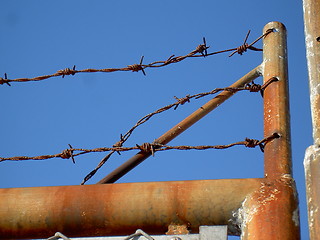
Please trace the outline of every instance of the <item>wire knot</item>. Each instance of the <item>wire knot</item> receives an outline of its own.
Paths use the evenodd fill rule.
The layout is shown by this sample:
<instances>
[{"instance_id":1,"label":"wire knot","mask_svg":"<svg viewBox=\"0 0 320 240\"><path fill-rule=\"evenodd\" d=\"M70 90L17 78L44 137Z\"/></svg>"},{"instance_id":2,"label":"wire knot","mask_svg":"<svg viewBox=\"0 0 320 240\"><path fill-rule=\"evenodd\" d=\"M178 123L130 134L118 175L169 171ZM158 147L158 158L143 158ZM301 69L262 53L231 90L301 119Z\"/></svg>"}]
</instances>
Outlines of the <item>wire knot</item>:
<instances>
[{"instance_id":1,"label":"wire knot","mask_svg":"<svg viewBox=\"0 0 320 240\"><path fill-rule=\"evenodd\" d=\"M251 92L258 92L262 90L262 86L259 84L255 84L253 81L252 84L246 84L245 88L249 90Z\"/></svg>"},{"instance_id":2,"label":"wire knot","mask_svg":"<svg viewBox=\"0 0 320 240\"><path fill-rule=\"evenodd\" d=\"M183 105L187 102L190 102L190 98L191 98L189 94L187 96L182 98L177 98L175 95L174 97L177 101L176 105L174 109L175 110L177 109L179 105Z\"/></svg>"},{"instance_id":3,"label":"wire knot","mask_svg":"<svg viewBox=\"0 0 320 240\"><path fill-rule=\"evenodd\" d=\"M143 70L143 69L142 65L138 64L131 64L133 65L128 65L128 68L133 72L137 72L141 70Z\"/></svg>"},{"instance_id":4,"label":"wire knot","mask_svg":"<svg viewBox=\"0 0 320 240\"><path fill-rule=\"evenodd\" d=\"M238 47L237 48L236 52L241 55L245 52L246 52L249 46L249 44L248 43L244 43L244 44Z\"/></svg>"},{"instance_id":5,"label":"wire knot","mask_svg":"<svg viewBox=\"0 0 320 240\"><path fill-rule=\"evenodd\" d=\"M246 147L253 148L257 146L259 146L261 151L264 152L265 145L270 141L274 139L282 137L277 133L273 133L272 135L263 139L259 141L260 140L246 138L245 140L245 144L244 144Z\"/></svg>"},{"instance_id":6,"label":"wire knot","mask_svg":"<svg viewBox=\"0 0 320 240\"><path fill-rule=\"evenodd\" d=\"M197 52L200 53L205 57L206 57L208 53L207 54L207 49L210 47L206 45L206 41L204 37L203 36L203 41L204 43L197 46L195 50L196 54Z\"/></svg>"},{"instance_id":7,"label":"wire knot","mask_svg":"<svg viewBox=\"0 0 320 240\"><path fill-rule=\"evenodd\" d=\"M76 71L75 68L77 67L74 65L72 69L68 68L66 68L62 70L57 71L58 74L62 75L62 78L64 78L64 76L69 75L75 75Z\"/></svg>"},{"instance_id":8,"label":"wire knot","mask_svg":"<svg viewBox=\"0 0 320 240\"><path fill-rule=\"evenodd\" d=\"M253 81L252 84L246 84L245 88L249 90L251 92L259 92L259 90L262 97L264 96L264 92L267 87L273 82L279 81L280 80L276 77L272 77L266 81L263 85L255 84Z\"/></svg>"},{"instance_id":9,"label":"wire knot","mask_svg":"<svg viewBox=\"0 0 320 240\"><path fill-rule=\"evenodd\" d=\"M69 144L68 144L70 148L71 149L67 149L63 150L61 154L60 153L60 157L64 159L69 159L70 157L75 165L74 155L73 157L73 152L72 148L73 149L71 145Z\"/></svg>"},{"instance_id":10,"label":"wire knot","mask_svg":"<svg viewBox=\"0 0 320 240\"><path fill-rule=\"evenodd\" d=\"M118 148L122 147L123 143L123 140L120 140L114 144L113 147L117 148L120 147Z\"/></svg>"},{"instance_id":11,"label":"wire knot","mask_svg":"<svg viewBox=\"0 0 320 240\"><path fill-rule=\"evenodd\" d=\"M253 148L257 146L258 144L259 146L259 140L255 139L251 139L247 138L245 140L246 143L245 144L246 147Z\"/></svg>"},{"instance_id":12,"label":"wire knot","mask_svg":"<svg viewBox=\"0 0 320 240\"><path fill-rule=\"evenodd\" d=\"M5 72L4 76L6 77L2 78L0 76L0 85L4 84L8 84L6 85L11 86L9 82L9 79L7 79L7 75Z\"/></svg>"},{"instance_id":13,"label":"wire knot","mask_svg":"<svg viewBox=\"0 0 320 240\"><path fill-rule=\"evenodd\" d=\"M256 139L252 139L246 138L245 141L245 147L252 148L256 148L254 147L259 146L262 153L263 151L264 153L264 142L267 142L264 140L260 141Z\"/></svg>"},{"instance_id":14,"label":"wire knot","mask_svg":"<svg viewBox=\"0 0 320 240\"><path fill-rule=\"evenodd\" d=\"M139 64L135 64L129 65L127 66L129 70L131 70L133 72L137 72L141 70L145 76L146 74L144 70L144 66L143 68L142 64L144 57L145 56L142 56L140 60L140 63Z\"/></svg>"},{"instance_id":15,"label":"wire knot","mask_svg":"<svg viewBox=\"0 0 320 240\"><path fill-rule=\"evenodd\" d=\"M205 44L201 44L197 46L196 49L197 52L200 53L205 57L207 54L207 49L210 48L205 45Z\"/></svg>"},{"instance_id":16,"label":"wire knot","mask_svg":"<svg viewBox=\"0 0 320 240\"><path fill-rule=\"evenodd\" d=\"M154 150L155 152L154 145L155 144L148 143L144 143L141 145L136 144L136 145L138 148L139 149L143 152L151 152L152 156L154 156Z\"/></svg>"},{"instance_id":17,"label":"wire knot","mask_svg":"<svg viewBox=\"0 0 320 240\"><path fill-rule=\"evenodd\" d=\"M237 53L241 55L249 49L255 51L262 51L262 49L257 48L253 46L252 46L257 40L253 43L250 44L250 46L247 42L248 38L250 34L250 30L249 30L242 45L236 48L235 51L230 54L229 57L233 56L236 52Z\"/></svg>"},{"instance_id":18,"label":"wire knot","mask_svg":"<svg viewBox=\"0 0 320 240\"><path fill-rule=\"evenodd\" d=\"M120 140L113 145L114 148L121 148L122 147L124 142L125 142L125 140L122 134L120 134ZM117 151L118 154L121 155L120 151Z\"/></svg>"}]
</instances>

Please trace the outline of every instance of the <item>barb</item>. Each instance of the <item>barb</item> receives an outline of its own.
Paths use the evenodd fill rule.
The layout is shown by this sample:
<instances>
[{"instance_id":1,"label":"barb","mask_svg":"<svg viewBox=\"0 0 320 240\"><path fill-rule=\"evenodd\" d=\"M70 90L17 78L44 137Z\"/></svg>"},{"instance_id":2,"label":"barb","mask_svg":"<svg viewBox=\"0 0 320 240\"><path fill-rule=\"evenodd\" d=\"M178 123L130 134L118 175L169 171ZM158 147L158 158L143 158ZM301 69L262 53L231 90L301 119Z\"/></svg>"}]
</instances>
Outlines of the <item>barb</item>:
<instances>
[{"instance_id":1,"label":"barb","mask_svg":"<svg viewBox=\"0 0 320 240\"><path fill-rule=\"evenodd\" d=\"M204 57L206 57L208 53L207 54L207 49L210 47L206 45L206 40L204 36L203 38L203 44L198 45L195 51L199 53Z\"/></svg>"},{"instance_id":2,"label":"barb","mask_svg":"<svg viewBox=\"0 0 320 240\"><path fill-rule=\"evenodd\" d=\"M229 55L229 57L233 56L236 52L237 53L241 55L245 52L247 51L247 49L253 50L256 51L262 51L262 49L259 49L249 45L247 42L247 40L249 36L251 31L249 30L245 38L244 42L241 46L237 47L235 51Z\"/></svg>"},{"instance_id":3,"label":"barb","mask_svg":"<svg viewBox=\"0 0 320 240\"><path fill-rule=\"evenodd\" d=\"M265 34L264 34L258 38L250 44L247 43L247 41L251 31L249 30L246 36L243 44L235 49L234 50L229 56L230 57L237 53L241 55L249 49L255 51L263 51L263 49L258 49L260 48L253 47L254 44L262 38L266 36L273 31L272 29L268 29Z\"/></svg>"},{"instance_id":4,"label":"barb","mask_svg":"<svg viewBox=\"0 0 320 240\"><path fill-rule=\"evenodd\" d=\"M4 83L8 85L9 86L11 86L9 82L11 81L8 79L7 80L7 75L5 72L4 75L5 77L4 78L0 78L0 85L4 84Z\"/></svg>"},{"instance_id":5,"label":"barb","mask_svg":"<svg viewBox=\"0 0 320 240\"><path fill-rule=\"evenodd\" d=\"M268 80L262 85L259 84L255 84L253 81L250 85L250 83L245 85L245 88L251 92L260 92L260 93L263 98L264 92L264 90L273 82L279 81L277 77L273 77Z\"/></svg>"},{"instance_id":6,"label":"barb","mask_svg":"<svg viewBox=\"0 0 320 240\"><path fill-rule=\"evenodd\" d=\"M72 146L69 144L68 144L70 148L71 149L67 149L65 150L61 153L60 157L64 159L69 159L70 157L75 165L75 162L73 154Z\"/></svg>"},{"instance_id":7,"label":"barb","mask_svg":"<svg viewBox=\"0 0 320 240\"><path fill-rule=\"evenodd\" d=\"M58 74L62 75L62 77L63 79L65 75L76 75L74 74L78 72L75 70L76 66L74 65L72 69L68 68L61 70L57 71Z\"/></svg>"},{"instance_id":8,"label":"barb","mask_svg":"<svg viewBox=\"0 0 320 240\"><path fill-rule=\"evenodd\" d=\"M269 29L266 33L262 35L250 44L247 43L250 31L247 34L244 43L240 47L234 48L208 53L207 50L210 47L206 45L206 40L203 36L203 44L197 45L196 49L187 54L183 56L179 56L171 55L167 60L161 61L157 61L147 64L143 64L144 55L141 58L139 64L133 64L126 67L120 68L116 68L94 69L90 68L81 70L76 70L74 64L73 69L67 68L60 70L53 74L40 76L32 78L25 78L7 79L6 73L4 78L0 78L0 85L5 83L10 86L10 82L20 82L39 81L47 79L54 77L62 76L63 78L67 75L74 75L78 73L83 73L102 72L106 73L118 71L128 71L137 72L142 71L143 74L146 75L145 70L147 68L151 68L162 67L166 66L170 64L181 62L187 58L194 57L205 57L223 53L232 51L234 52L229 55L230 57L236 53L242 54L247 51L247 49L255 51L262 51L262 49L257 48L253 47L254 44L274 30Z\"/></svg>"},{"instance_id":9,"label":"barb","mask_svg":"<svg viewBox=\"0 0 320 240\"><path fill-rule=\"evenodd\" d=\"M190 99L193 98L189 96L191 95L186 95L186 97L182 98L178 98L175 96L173 97L177 100L176 105L174 108L175 111L177 109L179 105L183 105L187 102L190 102Z\"/></svg>"},{"instance_id":10,"label":"barb","mask_svg":"<svg viewBox=\"0 0 320 240\"><path fill-rule=\"evenodd\" d=\"M143 63L144 56L142 56L140 60L140 63L138 64L129 65L128 68L133 72L137 72L141 70L146 77L146 74L144 70L145 67L142 66L142 61Z\"/></svg>"},{"instance_id":11,"label":"barb","mask_svg":"<svg viewBox=\"0 0 320 240\"><path fill-rule=\"evenodd\" d=\"M0 162L9 160L11 161L34 160L42 160L60 157L61 158L67 158L64 154L69 151L73 152L76 151L80 152L72 155L77 156L88 153L100 152L113 151L108 154L109 156L112 152L121 151L139 150L143 152L149 152L153 154L158 151L173 150L195 150L218 149L224 149L239 145L242 145L249 148L254 148L258 145L263 153L264 147L267 143L276 138L280 138L280 135L277 133L272 134L272 135L260 140L246 138L245 140L225 145L214 145L192 146L172 146L164 145L156 143L144 143L141 145L137 145L133 147L116 147L108 148L104 147L92 149L74 148L67 149L62 151L62 153L51 155L45 155L33 157L19 156L21 157L10 157L6 158L0 157ZM100 168L103 164L100 164L99 167ZM108 155L105 159L106 160L108 159Z\"/></svg>"},{"instance_id":12,"label":"barb","mask_svg":"<svg viewBox=\"0 0 320 240\"><path fill-rule=\"evenodd\" d=\"M154 143L155 144L148 143L144 143L141 145L136 144L136 145L138 148L139 149L143 152L151 152L152 156L154 156L155 148L155 147L159 147L159 145Z\"/></svg>"}]
</instances>

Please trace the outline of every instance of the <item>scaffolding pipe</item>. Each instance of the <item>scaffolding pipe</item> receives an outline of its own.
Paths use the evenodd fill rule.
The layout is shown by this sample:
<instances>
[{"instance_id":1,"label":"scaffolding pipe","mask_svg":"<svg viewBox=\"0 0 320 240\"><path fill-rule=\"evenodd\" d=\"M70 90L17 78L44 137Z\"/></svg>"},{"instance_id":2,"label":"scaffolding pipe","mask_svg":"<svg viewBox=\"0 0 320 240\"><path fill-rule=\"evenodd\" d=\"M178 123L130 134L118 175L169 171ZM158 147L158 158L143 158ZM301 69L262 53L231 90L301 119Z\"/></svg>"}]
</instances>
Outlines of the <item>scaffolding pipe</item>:
<instances>
[{"instance_id":1,"label":"scaffolding pipe","mask_svg":"<svg viewBox=\"0 0 320 240\"><path fill-rule=\"evenodd\" d=\"M299 216L298 202L295 184L292 177L290 133L289 112L288 78L287 65L286 32L285 26L278 22L271 22L265 26L264 32L272 28L273 32L265 37L263 44L263 70L264 82L267 82L270 78L275 77L279 80L271 84L266 89L264 93L264 135L267 136L276 132L280 137L273 140L266 145L264 154L265 170L265 176L266 182L262 185L260 189L247 198L243 205L243 210L244 216L242 234L244 240L269 240L273 239L290 240L300 239Z\"/></svg>"},{"instance_id":2,"label":"scaffolding pipe","mask_svg":"<svg viewBox=\"0 0 320 240\"><path fill-rule=\"evenodd\" d=\"M142 229L149 234L164 234L168 229L168 225L173 224L185 225L193 232L197 232L200 225L226 225L230 224L234 214L241 205L246 196L259 188L263 179L234 179L232 180L208 180L138 183L100 184L76 186L38 187L0 189L0 239L25 238L46 238L53 236L56 232L60 232L69 237L121 235L128 235L133 233L138 229ZM230 226L229 231L236 227Z\"/></svg>"},{"instance_id":3,"label":"scaffolding pipe","mask_svg":"<svg viewBox=\"0 0 320 240\"><path fill-rule=\"evenodd\" d=\"M303 0L304 18L305 38L307 59L309 78L310 97L313 131L313 145L309 146L306 151L304 161L305 174L308 211L308 215L310 238L312 240L320 240L320 146L320 71L320 0Z\"/></svg>"},{"instance_id":4,"label":"scaffolding pipe","mask_svg":"<svg viewBox=\"0 0 320 240\"><path fill-rule=\"evenodd\" d=\"M232 91L223 91L215 97L202 106L190 115L161 136L153 142L165 145L190 127L201 119L220 105L236 93ZM115 182L127 173L153 154L150 152L144 152L140 151L126 162L120 166L112 172L98 182L98 184L113 183ZM261 66L259 65L230 86L228 88L240 88L251 82L255 79L261 76Z\"/></svg>"}]
</instances>

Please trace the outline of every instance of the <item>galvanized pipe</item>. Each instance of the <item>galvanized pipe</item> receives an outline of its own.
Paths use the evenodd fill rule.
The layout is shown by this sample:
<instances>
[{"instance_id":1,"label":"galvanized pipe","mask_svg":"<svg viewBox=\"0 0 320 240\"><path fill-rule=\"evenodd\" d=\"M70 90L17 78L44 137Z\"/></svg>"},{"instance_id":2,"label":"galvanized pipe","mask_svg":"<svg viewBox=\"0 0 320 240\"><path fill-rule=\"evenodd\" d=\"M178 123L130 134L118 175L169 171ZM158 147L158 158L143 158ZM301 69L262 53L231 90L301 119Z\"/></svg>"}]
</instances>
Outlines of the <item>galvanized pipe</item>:
<instances>
[{"instance_id":1,"label":"galvanized pipe","mask_svg":"<svg viewBox=\"0 0 320 240\"><path fill-rule=\"evenodd\" d=\"M200 225L226 225L230 224L234 214L241 205L246 196L259 188L262 179L235 179L231 180L212 180L136 183L103 184L76 186L41 187L0 189L0 239L17 238L46 238L53 236L55 232L60 232L69 237L88 236L128 235L133 233L139 228L150 234L164 234L168 229L168 224L184 224L193 232L197 232Z\"/></svg>"},{"instance_id":2,"label":"galvanized pipe","mask_svg":"<svg viewBox=\"0 0 320 240\"><path fill-rule=\"evenodd\" d=\"M320 22L320 0L303 0L304 17L305 37L307 58L309 78L310 96L313 131L313 145L309 146L305 154L304 163L306 182L306 186L308 210L309 227L310 237L311 240L320 240L320 162L320 88Z\"/></svg>"},{"instance_id":3,"label":"galvanized pipe","mask_svg":"<svg viewBox=\"0 0 320 240\"><path fill-rule=\"evenodd\" d=\"M278 22L272 22L265 25L264 32L270 29L274 31L264 38L263 45L264 60L263 61L263 69L264 83L273 77L277 77L278 81L271 84L267 87L264 93L264 135L269 136L274 133L278 133L280 137L268 142L265 148L265 174L266 182L261 185L260 189L250 196L248 196L243 206L244 217L242 233L243 239L248 240L271 240L275 239L288 240L300 239L299 216L298 202L294 180L291 175L291 153L290 134L289 111L288 80L287 65L286 32L285 26Z\"/></svg>"},{"instance_id":4,"label":"galvanized pipe","mask_svg":"<svg viewBox=\"0 0 320 240\"><path fill-rule=\"evenodd\" d=\"M229 91L223 91L194 112L161 136L154 142L161 144L166 144L197 122L205 116L210 112L216 108L229 98L235 94L235 92ZM123 176L150 156L151 156L151 152L139 152L131 158L108 175L98 182L98 184L113 183ZM251 82L255 79L261 75L261 66L259 65L230 86L230 88L238 88L242 87L246 84Z\"/></svg>"}]
</instances>

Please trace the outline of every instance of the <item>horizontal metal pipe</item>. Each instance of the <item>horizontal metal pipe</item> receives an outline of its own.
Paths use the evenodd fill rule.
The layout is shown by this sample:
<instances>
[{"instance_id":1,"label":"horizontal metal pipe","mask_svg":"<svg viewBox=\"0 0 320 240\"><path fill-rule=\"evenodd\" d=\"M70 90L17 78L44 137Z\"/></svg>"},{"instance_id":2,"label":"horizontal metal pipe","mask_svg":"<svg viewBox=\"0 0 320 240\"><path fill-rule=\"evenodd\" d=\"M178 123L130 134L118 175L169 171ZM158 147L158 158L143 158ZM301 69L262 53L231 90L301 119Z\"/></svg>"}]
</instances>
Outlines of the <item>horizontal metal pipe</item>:
<instances>
[{"instance_id":1,"label":"horizontal metal pipe","mask_svg":"<svg viewBox=\"0 0 320 240\"><path fill-rule=\"evenodd\" d=\"M166 144L172 140L216 108L233 95L235 94L235 92L229 91L223 91L194 112L161 136L154 142L161 144ZM111 183L115 182L127 173L146 159L151 156L151 152L139 152L123 164L108 175L99 181L98 184ZM241 88L246 84L251 82L257 78L261 75L261 66L259 65L230 86L230 88Z\"/></svg>"},{"instance_id":2,"label":"horizontal metal pipe","mask_svg":"<svg viewBox=\"0 0 320 240\"><path fill-rule=\"evenodd\" d=\"M164 234L170 224L186 224L192 232L197 232L200 225L228 225L233 217L233 213L239 208L246 196L259 188L263 179L234 179L232 180L208 180L164 182L105 184L78 186L41 187L0 189L0 238L46 238L53 236L55 232L60 232L70 237L93 236L126 235L133 233L139 228L151 234Z\"/></svg>"}]
</instances>

